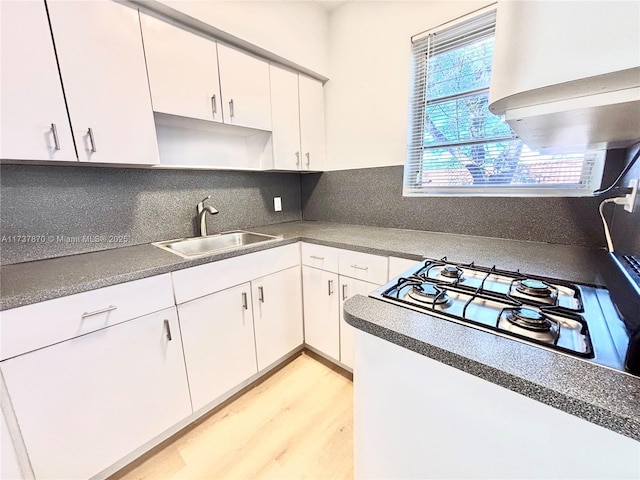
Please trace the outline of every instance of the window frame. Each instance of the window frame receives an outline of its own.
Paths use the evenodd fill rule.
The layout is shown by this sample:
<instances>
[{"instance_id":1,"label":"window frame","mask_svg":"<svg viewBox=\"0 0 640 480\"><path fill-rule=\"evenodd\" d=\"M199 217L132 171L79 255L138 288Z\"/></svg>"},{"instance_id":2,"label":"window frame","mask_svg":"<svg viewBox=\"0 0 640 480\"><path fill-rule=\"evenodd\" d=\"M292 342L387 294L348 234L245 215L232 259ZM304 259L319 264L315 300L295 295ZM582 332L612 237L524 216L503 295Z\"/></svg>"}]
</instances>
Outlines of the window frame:
<instances>
[{"instance_id":1,"label":"window frame","mask_svg":"<svg viewBox=\"0 0 640 480\"><path fill-rule=\"evenodd\" d=\"M442 27L424 32L418 35L419 39L412 38L410 77L411 81L408 122L408 136L403 178L403 197L451 196L506 197L589 197L599 188L602 180L606 150L536 151L541 155L564 154L584 155L583 167L592 169L582 186L575 184L545 184L489 186L485 185L429 186L416 178L422 175L425 151L429 149L453 147L463 145L475 145L517 140L522 142L513 131L511 137L497 138L488 138L477 141L452 142L444 146L435 145L430 147L425 145L425 129L426 111L429 104L427 91L429 67L429 53L432 48L431 41L434 34L440 34L456 46L443 48L438 54L457 48L465 44L473 45L489 37L495 37L495 21L496 5L494 4L458 18ZM450 32L461 25L472 25L474 21L483 21L483 16L488 18L493 15L493 23L489 34L483 32L473 36L471 41ZM434 99L431 105L468 96L473 93L482 94L489 91L489 87L473 89ZM523 142L523 147L528 149Z\"/></svg>"}]
</instances>

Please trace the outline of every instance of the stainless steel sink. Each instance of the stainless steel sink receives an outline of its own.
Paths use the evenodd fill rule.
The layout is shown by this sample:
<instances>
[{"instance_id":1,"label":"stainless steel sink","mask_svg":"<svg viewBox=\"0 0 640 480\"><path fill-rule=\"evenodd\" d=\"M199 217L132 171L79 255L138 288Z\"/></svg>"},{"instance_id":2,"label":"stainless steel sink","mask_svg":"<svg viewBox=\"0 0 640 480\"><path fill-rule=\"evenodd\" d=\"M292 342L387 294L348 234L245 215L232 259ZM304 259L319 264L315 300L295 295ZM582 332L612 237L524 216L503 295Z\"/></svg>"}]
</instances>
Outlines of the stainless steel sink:
<instances>
[{"instance_id":1,"label":"stainless steel sink","mask_svg":"<svg viewBox=\"0 0 640 480\"><path fill-rule=\"evenodd\" d=\"M236 249L248 246L282 239L282 237L268 235L244 231L232 231L210 236L188 238L152 243L153 245L185 258L194 258L224 251Z\"/></svg>"}]
</instances>

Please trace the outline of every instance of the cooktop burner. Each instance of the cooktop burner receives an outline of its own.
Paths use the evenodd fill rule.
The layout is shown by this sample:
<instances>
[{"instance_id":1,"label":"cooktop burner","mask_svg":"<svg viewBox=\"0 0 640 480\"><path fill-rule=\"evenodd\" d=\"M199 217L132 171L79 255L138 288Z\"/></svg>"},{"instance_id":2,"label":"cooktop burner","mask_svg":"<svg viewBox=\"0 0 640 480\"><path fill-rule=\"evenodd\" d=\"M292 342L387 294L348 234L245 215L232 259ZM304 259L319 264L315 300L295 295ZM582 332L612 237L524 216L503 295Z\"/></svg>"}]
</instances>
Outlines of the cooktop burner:
<instances>
[{"instance_id":1,"label":"cooktop burner","mask_svg":"<svg viewBox=\"0 0 640 480\"><path fill-rule=\"evenodd\" d=\"M447 265L441 270L440 274L446 277L453 278L461 278L462 276L462 270L456 266L454 265Z\"/></svg>"},{"instance_id":2,"label":"cooktop burner","mask_svg":"<svg viewBox=\"0 0 640 480\"><path fill-rule=\"evenodd\" d=\"M516 286L516 290L522 293L538 297L551 297L553 292L552 288L548 284L543 281L528 278L520 281Z\"/></svg>"},{"instance_id":3,"label":"cooktop burner","mask_svg":"<svg viewBox=\"0 0 640 480\"><path fill-rule=\"evenodd\" d=\"M523 328L538 331L551 331L552 323L543 313L538 310L522 307L519 308L512 309L507 316L507 319L514 324Z\"/></svg>"},{"instance_id":4,"label":"cooktop burner","mask_svg":"<svg viewBox=\"0 0 640 480\"><path fill-rule=\"evenodd\" d=\"M446 292L441 288L431 284L425 283L420 285L416 285L412 287L408 294L411 298L420 302L441 306L450 304L450 300Z\"/></svg>"}]
</instances>

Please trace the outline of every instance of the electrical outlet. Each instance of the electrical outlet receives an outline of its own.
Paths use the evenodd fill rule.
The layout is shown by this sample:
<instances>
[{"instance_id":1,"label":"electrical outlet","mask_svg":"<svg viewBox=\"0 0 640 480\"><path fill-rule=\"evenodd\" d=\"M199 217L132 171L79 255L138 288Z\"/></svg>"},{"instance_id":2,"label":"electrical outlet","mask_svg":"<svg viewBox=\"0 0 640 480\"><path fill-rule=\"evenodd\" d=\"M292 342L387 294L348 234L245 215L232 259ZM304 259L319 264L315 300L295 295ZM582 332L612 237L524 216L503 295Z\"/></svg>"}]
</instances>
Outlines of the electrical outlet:
<instances>
[{"instance_id":1,"label":"electrical outlet","mask_svg":"<svg viewBox=\"0 0 640 480\"><path fill-rule=\"evenodd\" d=\"M627 202L624 206L624 210L631 213L633 212L636 199L638 193L638 189L639 179L631 179L629 187L633 188L632 189L632 193L626 195Z\"/></svg>"},{"instance_id":2,"label":"electrical outlet","mask_svg":"<svg viewBox=\"0 0 640 480\"><path fill-rule=\"evenodd\" d=\"M277 212L282 211L282 202L281 197L274 197L274 210Z\"/></svg>"}]
</instances>

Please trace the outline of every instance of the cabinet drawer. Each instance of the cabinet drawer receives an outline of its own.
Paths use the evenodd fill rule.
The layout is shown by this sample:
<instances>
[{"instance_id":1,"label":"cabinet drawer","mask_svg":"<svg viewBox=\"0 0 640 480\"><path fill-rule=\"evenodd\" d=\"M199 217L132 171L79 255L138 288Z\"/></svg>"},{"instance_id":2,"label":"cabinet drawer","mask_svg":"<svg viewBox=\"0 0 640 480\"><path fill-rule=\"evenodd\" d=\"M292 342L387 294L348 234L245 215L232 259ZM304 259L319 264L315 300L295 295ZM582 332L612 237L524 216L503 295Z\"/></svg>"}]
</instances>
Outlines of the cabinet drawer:
<instances>
[{"instance_id":1,"label":"cabinet drawer","mask_svg":"<svg viewBox=\"0 0 640 480\"><path fill-rule=\"evenodd\" d=\"M0 359L5 359L50 345L173 306L174 302L170 274L165 274L107 287L0 312L0 329L2 333L0 341Z\"/></svg>"},{"instance_id":2,"label":"cabinet drawer","mask_svg":"<svg viewBox=\"0 0 640 480\"><path fill-rule=\"evenodd\" d=\"M339 274L353 278L382 285L387 282L388 268L388 259L385 257L358 252L343 250L339 250Z\"/></svg>"},{"instance_id":3,"label":"cabinet drawer","mask_svg":"<svg viewBox=\"0 0 640 480\"><path fill-rule=\"evenodd\" d=\"M296 243L206 264L178 271L172 273L176 302L178 304L247 282L266 275L295 266L300 264L299 250L298 243Z\"/></svg>"},{"instance_id":4,"label":"cabinet drawer","mask_svg":"<svg viewBox=\"0 0 640 480\"><path fill-rule=\"evenodd\" d=\"M302 264L328 271L338 273L339 257L340 250L335 248L319 245L306 243L302 243L301 253L302 257Z\"/></svg>"}]
</instances>

